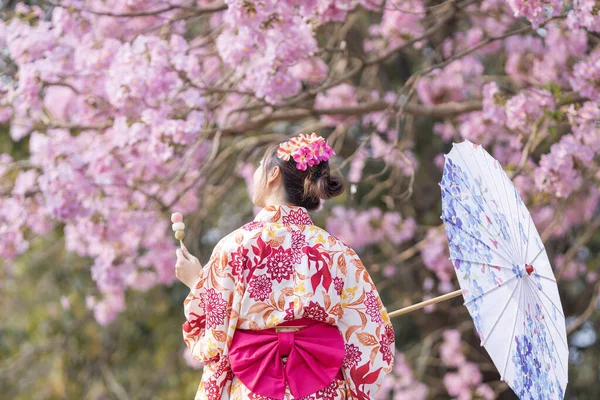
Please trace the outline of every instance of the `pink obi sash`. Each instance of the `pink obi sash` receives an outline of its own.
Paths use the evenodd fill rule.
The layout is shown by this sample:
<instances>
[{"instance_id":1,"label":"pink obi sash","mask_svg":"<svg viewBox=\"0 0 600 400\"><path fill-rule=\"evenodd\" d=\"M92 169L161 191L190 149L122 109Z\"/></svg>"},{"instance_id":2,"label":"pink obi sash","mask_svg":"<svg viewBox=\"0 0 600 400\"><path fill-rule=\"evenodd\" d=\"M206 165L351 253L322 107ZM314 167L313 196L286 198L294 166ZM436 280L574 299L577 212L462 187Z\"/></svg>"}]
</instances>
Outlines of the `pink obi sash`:
<instances>
[{"instance_id":1,"label":"pink obi sash","mask_svg":"<svg viewBox=\"0 0 600 400\"><path fill-rule=\"evenodd\" d=\"M236 330L229 352L229 359L232 371L244 385L254 393L277 399L284 399L287 382L295 399L320 391L330 385L333 380L341 377L341 368L345 353L344 341L337 327L310 319L299 319L280 324L279 327L302 325L307 326L295 332L277 332L275 328L263 330ZM288 357L285 365L282 360L284 356Z\"/></svg>"}]
</instances>

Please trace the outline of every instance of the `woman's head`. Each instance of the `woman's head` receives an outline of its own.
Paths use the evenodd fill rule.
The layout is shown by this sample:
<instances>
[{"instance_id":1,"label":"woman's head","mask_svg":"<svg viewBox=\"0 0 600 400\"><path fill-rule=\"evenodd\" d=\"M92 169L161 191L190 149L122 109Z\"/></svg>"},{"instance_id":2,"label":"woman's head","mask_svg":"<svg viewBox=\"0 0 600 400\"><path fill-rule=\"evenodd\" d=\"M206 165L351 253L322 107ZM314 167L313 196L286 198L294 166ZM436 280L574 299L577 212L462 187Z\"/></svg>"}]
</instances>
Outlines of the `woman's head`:
<instances>
[{"instance_id":1,"label":"woman's head","mask_svg":"<svg viewBox=\"0 0 600 400\"><path fill-rule=\"evenodd\" d=\"M291 156L288 160L278 157L279 144L274 144L267 149L258 168L255 172L254 179L253 204L262 207L273 204L285 204L305 207L308 211L318 209L321 199L328 199L340 195L344 189L343 181L338 177L330 175L329 161L323 160L312 166L307 165L306 170L299 169L297 164Z\"/></svg>"}]
</instances>

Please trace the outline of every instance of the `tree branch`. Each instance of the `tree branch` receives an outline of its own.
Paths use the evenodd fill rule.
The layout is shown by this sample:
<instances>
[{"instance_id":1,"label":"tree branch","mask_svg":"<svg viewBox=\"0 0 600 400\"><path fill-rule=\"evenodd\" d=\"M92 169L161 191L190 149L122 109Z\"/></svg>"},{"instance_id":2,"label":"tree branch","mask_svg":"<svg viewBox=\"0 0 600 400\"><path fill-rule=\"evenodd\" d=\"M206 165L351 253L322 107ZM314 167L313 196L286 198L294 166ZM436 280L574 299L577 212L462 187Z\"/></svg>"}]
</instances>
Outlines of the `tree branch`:
<instances>
[{"instance_id":1,"label":"tree branch","mask_svg":"<svg viewBox=\"0 0 600 400\"><path fill-rule=\"evenodd\" d=\"M567 329L567 335L571 334L575 331L589 319L596 309L596 305L598 301L600 294L600 282L597 282L593 291L591 300L586 309Z\"/></svg>"},{"instance_id":2,"label":"tree branch","mask_svg":"<svg viewBox=\"0 0 600 400\"><path fill-rule=\"evenodd\" d=\"M574 244L570 247L565 256L563 264L564 265L558 273L556 277L557 283L562 277L563 273L566 269L566 264L572 260L575 256L581 247L587 243L590 240L600 227L600 217L596 217L594 220L590 221L585 231L579 236Z\"/></svg>"},{"instance_id":3,"label":"tree branch","mask_svg":"<svg viewBox=\"0 0 600 400\"><path fill-rule=\"evenodd\" d=\"M504 34L503 35L491 37L465 50L456 54L448 59L440 63L434 65L422 72L420 74L425 75L436 69L442 68L446 66L457 59L461 58L493 42L498 40L502 40L511 36L527 33L533 31L533 26L526 26L521 28L520 28ZM540 27L544 26L550 22L554 20L559 19L566 18L566 14L565 16L559 16L553 17L543 22Z\"/></svg>"},{"instance_id":4,"label":"tree branch","mask_svg":"<svg viewBox=\"0 0 600 400\"><path fill-rule=\"evenodd\" d=\"M386 60L399 51L429 37L443 27L454 17L458 9L451 0L441 12L442 16L435 24L424 32L421 36L408 40L397 46L390 49L381 55L373 58L367 61L365 65L371 65L379 63Z\"/></svg>"},{"instance_id":5,"label":"tree branch","mask_svg":"<svg viewBox=\"0 0 600 400\"><path fill-rule=\"evenodd\" d=\"M237 126L226 127L219 129L216 128L203 132L205 134L214 134L220 129L225 135L232 135L260 128L269 123L279 121L294 121L312 116L331 115L360 115L384 110L390 107L390 104L382 101L375 101L356 106L322 109L294 109L290 110L276 111L270 114L253 119ZM478 101L469 101L462 103L455 103L451 102L429 107L418 104L407 104L403 106L403 111L411 115L435 118L445 118L468 112L481 110L483 104Z\"/></svg>"},{"instance_id":6,"label":"tree branch","mask_svg":"<svg viewBox=\"0 0 600 400\"><path fill-rule=\"evenodd\" d=\"M227 6L224 2L220 1L216 4L201 8L187 7L179 5L170 5L160 9L127 13L116 13L108 11L98 11L81 8L76 9L81 12L85 12L99 16L107 16L117 18L128 18L150 16L155 16L167 12L175 10L184 10L192 12L195 15L200 15L208 13L212 13L226 10ZM68 8L59 3L55 3L51 1L47 1L48 4L57 7Z\"/></svg>"}]
</instances>

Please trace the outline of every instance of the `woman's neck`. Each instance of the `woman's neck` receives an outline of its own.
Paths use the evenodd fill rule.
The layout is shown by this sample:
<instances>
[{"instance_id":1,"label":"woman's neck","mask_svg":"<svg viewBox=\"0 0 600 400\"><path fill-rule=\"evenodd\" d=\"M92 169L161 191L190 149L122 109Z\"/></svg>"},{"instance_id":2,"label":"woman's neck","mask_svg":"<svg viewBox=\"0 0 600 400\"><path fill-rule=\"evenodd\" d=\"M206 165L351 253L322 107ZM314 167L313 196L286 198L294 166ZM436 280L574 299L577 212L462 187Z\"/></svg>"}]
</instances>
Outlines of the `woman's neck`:
<instances>
[{"instance_id":1,"label":"woman's neck","mask_svg":"<svg viewBox=\"0 0 600 400\"><path fill-rule=\"evenodd\" d=\"M264 200L264 205L267 206L289 206L287 207L293 206L293 205L286 201L284 197L279 194L272 194L274 195L267 196Z\"/></svg>"}]
</instances>

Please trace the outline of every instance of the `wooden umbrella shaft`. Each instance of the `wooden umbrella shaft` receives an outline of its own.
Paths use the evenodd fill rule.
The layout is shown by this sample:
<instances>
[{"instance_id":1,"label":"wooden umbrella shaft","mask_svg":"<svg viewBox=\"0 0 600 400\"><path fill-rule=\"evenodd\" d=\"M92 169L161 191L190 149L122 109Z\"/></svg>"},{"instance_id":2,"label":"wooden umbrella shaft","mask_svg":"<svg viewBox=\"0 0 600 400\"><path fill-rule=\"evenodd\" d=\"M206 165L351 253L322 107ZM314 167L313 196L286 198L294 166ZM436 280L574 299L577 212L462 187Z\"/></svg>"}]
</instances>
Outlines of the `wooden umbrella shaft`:
<instances>
[{"instance_id":1,"label":"wooden umbrella shaft","mask_svg":"<svg viewBox=\"0 0 600 400\"><path fill-rule=\"evenodd\" d=\"M435 304L458 296L462 294L462 292L460 289L453 292L448 293L413 305L397 310L390 313L387 315L391 318L399 316L422 308L432 304Z\"/></svg>"}]
</instances>

